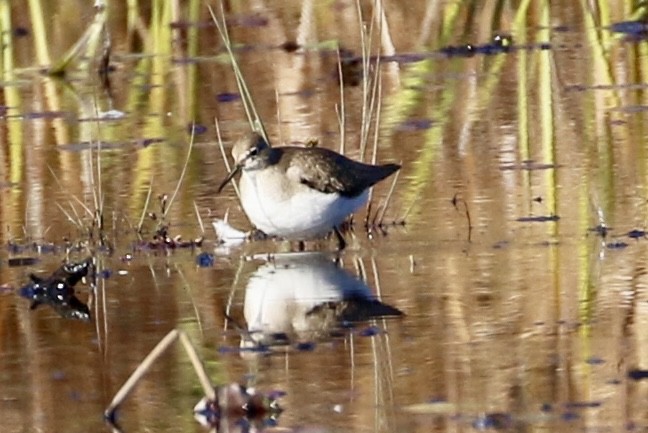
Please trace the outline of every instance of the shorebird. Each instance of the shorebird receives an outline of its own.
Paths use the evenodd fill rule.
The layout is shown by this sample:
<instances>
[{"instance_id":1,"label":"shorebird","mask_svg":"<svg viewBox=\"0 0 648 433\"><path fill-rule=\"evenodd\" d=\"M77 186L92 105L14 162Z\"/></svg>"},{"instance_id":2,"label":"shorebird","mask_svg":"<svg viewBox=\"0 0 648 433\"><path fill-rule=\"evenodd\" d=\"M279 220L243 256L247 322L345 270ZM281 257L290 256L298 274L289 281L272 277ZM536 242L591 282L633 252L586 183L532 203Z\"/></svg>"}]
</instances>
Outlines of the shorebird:
<instances>
[{"instance_id":1,"label":"shorebird","mask_svg":"<svg viewBox=\"0 0 648 433\"><path fill-rule=\"evenodd\" d=\"M339 225L350 215L367 202L369 189L374 185L400 169L399 164L372 165L352 160L329 149L318 147L271 147L260 134L253 132L238 141L231 150L236 166L217 188L219 193L238 172L242 172L239 184L242 207L253 225L267 235L301 241L316 238L334 231L338 239L339 250L347 245L339 230Z\"/></svg>"}]
</instances>

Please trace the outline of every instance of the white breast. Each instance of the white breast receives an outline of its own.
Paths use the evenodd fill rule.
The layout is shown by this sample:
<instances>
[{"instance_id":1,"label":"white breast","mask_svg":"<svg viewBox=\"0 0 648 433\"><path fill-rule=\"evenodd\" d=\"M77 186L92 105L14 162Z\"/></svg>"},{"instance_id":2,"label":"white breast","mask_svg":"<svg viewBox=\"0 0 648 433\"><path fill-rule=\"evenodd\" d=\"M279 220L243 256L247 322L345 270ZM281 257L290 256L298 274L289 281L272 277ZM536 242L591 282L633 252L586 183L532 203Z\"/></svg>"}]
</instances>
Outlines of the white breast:
<instances>
[{"instance_id":1,"label":"white breast","mask_svg":"<svg viewBox=\"0 0 648 433\"><path fill-rule=\"evenodd\" d=\"M243 209L252 223L266 234L291 239L306 239L324 235L343 222L345 218L366 203L369 191L365 191L357 197L351 198L344 197L336 193L323 193L298 183L291 183L287 177L283 176L272 175L266 171L261 171L262 175L258 175L258 171L251 170L243 172L240 182L240 189Z\"/></svg>"}]
</instances>

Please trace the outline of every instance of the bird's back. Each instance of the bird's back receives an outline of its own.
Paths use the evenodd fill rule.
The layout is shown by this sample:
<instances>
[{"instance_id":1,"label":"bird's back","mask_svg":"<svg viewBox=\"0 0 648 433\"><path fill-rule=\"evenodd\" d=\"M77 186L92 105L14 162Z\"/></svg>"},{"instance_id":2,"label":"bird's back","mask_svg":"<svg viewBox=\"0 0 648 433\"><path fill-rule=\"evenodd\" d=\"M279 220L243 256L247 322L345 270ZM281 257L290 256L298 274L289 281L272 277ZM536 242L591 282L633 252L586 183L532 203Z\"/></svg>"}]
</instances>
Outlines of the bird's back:
<instances>
[{"instance_id":1,"label":"bird's back","mask_svg":"<svg viewBox=\"0 0 648 433\"><path fill-rule=\"evenodd\" d=\"M396 164L372 165L353 160L326 148L277 147L272 150L284 152L282 158L289 158L289 169L300 182L325 193L331 193L335 192L347 197L356 197L375 184L399 170L401 166Z\"/></svg>"}]
</instances>

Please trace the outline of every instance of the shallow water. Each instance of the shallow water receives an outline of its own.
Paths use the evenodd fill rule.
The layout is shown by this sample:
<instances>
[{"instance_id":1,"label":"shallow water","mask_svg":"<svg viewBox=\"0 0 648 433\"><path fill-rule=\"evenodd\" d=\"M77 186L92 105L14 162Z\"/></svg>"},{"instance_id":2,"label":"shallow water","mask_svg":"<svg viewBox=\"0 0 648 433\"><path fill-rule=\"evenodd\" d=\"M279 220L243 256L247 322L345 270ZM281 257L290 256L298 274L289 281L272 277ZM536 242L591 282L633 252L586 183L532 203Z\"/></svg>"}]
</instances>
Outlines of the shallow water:
<instances>
[{"instance_id":1,"label":"shallow water","mask_svg":"<svg viewBox=\"0 0 648 433\"><path fill-rule=\"evenodd\" d=\"M365 231L365 210L359 213L338 267L331 262L334 240L307 245L327 254L305 263L266 262L262 257L292 248L286 242L258 241L227 249L219 248L210 222L228 212L232 226L250 229L230 186L219 196L215 192L226 172L216 138L215 117L228 152L233 141L249 129L230 65L203 4L195 27L183 5L156 29L142 11L148 45L126 27L126 9L111 8L109 26L113 43L110 97L91 74L75 70L66 82L37 74L33 67L44 65L34 46L37 37L26 6L12 5L14 26L27 28L28 36L15 37L15 77L5 71L0 163L0 242L9 245L0 252L0 411L5 432L50 431L111 431L101 417L112 396L156 343L174 327L185 331L196 346L214 383L243 382L265 391L284 391L278 426L299 431L347 431L372 432L505 430L554 432L646 430L647 381L634 379L648 368L646 241L643 235L646 221L646 48L645 40L629 40L600 26L630 19L620 3L598 16L574 2L543 8L540 1L516 18L516 10L494 11L494 1L472 9L420 2L413 6L385 1L385 13L396 56L381 64L381 108L377 161L403 163L381 230ZM240 66L273 142L303 143L313 138L331 149L340 150L338 70L332 40L359 55L362 47L355 3L271 2L229 6L228 19ZM157 362L125 402L117 417L124 431L206 431L193 419L192 408L202 394L188 358L178 344ZM83 282L75 286L79 299L90 302L92 321L66 320L46 305L30 310L30 302L17 294L33 272L46 277L65 260L67 244L72 261L94 255L101 278L91 299ZM56 60L77 40L94 13L87 5L70 1L46 6L50 56ZM363 320L351 328L330 317L351 289L401 310L405 316ZM359 159L364 87L344 86L345 153ZM204 236L202 247L169 249L148 246L162 214L157 196L172 193L183 179L166 216L170 234L189 240ZM517 48L496 55L448 56L441 48L488 44L494 32L510 33ZM85 241L99 184L110 253ZM291 343L264 352L239 350L248 328L254 338L287 337ZM389 180L375 188L373 213L389 191ZM201 251L215 254L213 267L197 267L196 258ZM134 234L151 190L149 202L142 241ZM84 21L71 23L63 19L70 8L77 8ZM279 46L293 40L307 48L290 53ZM11 266L17 257L36 257L36 264ZM92 120L111 109L125 114L112 119ZM192 121L196 123L193 148L189 148ZM591 228L610 227L605 238ZM502 22L496 28L491 17L500 13ZM371 17L370 5L362 6L365 19ZM372 136L364 160L373 154ZM191 53L194 29L198 51ZM391 55L383 38L383 56ZM313 310L328 319L319 323ZM195 209L206 226L203 234Z\"/></svg>"}]
</instances>

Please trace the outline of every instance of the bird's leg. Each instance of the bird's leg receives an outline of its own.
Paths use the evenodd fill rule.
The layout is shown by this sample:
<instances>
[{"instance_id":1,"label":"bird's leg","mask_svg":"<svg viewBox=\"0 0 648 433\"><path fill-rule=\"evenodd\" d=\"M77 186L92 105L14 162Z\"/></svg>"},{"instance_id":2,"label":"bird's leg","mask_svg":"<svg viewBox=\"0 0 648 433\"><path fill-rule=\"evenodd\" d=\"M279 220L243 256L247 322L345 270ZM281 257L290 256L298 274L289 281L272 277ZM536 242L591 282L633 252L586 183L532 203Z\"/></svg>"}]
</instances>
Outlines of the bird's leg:
<instances>
[{"instance_id":1,"label":"bird's leg","mask_svg":"<svg viewBox=\"0 0 648 433\"><path fill-rule=\"evenodd\" d=\"M338 241L338 250L341 251L345 249L347 245L346 241L345 240L338 227L334 227L333 229L335 234Z\"/></svg>"}]
</instances>

